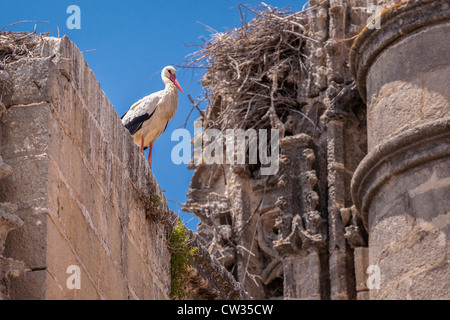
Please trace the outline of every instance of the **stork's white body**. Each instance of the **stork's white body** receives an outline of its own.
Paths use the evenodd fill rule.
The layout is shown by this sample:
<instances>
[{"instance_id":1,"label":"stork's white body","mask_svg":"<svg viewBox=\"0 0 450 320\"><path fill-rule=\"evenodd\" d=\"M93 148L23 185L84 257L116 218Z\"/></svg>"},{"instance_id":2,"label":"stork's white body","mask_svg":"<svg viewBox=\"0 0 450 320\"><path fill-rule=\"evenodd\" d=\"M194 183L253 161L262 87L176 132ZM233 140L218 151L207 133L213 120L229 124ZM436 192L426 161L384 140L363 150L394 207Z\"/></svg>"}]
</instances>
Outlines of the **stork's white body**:
<instances>
[{"instance_id":1,"label":"stork's white body","mask_svg":"<svg viewBox=\"0 0 450 320\"><path fill-rule=\"evenodd\" d=\"M142 124L142 128L140 129L133 135L134 141L138 146L141 146L142 136L144 139L144 147L149 147L156 139L160 137L165 130L169 121L173 118L178 107L178 95L177 88L171 83L167 83L165 89L145 97L134 104L122 120L124 124L143 114L153 115Z\"/></svg>"},{"instance_id":2,"label":"stork's white body","mask_svg":"<svg viewBox=\"0 0 450 320\"><path fill-rule=\"evenodd\" d=\"M151 161L152 147L154 142L165 130L169 122L173 117L178 107L178 89L183 92L176 77L176 70L170 66L163 69L161 76L165 85L165 89L152 94L144 98L133 104L129 111L122 117L122 122L132 135L136 144L141 147L141 153L144 154L144 148L150 147L148 160L151 167Z\"/></svg>"}]
</instances>

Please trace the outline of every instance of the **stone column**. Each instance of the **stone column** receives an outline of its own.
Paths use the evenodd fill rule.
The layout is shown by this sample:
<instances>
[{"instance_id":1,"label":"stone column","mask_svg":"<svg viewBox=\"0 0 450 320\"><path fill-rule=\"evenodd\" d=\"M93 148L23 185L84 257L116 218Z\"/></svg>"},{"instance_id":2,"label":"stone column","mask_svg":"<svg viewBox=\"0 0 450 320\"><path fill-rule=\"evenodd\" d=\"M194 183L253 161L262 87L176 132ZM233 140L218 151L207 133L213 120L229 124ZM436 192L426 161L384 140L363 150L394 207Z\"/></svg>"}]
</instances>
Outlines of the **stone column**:
<instances>
[{"instance_id":1,"label":"stone column","mask_svg":"<svg viewBox=\"0 0 450 320\"><path fill-rule=\"evenodd\" d=\"M283 195L278 199L277 204L281 211L277 221L277 227L279 231L279 237L274 243L274 248L282 258L284 281L284 299L323 299L328 290L325 278L324 255L323 251L325 247L326 237L326 224L320 214L316 209L319 201L318 194L313 190L318 180L315 172L312 168L315 158L312 138L304 133L295 136L287 137L280 141L281 155L280 168L282 175L280 187Z\"/></svg>"},{"instance_id":2,"label":"stone column","mask_svg":"<svg viewBox=\"0 0 450 320\"><path fill-rule=\"evenodd\" d=\"M353 177L352 184L352 195L356 207L362 215L365 224L369 231L369 264L380 267L380 287L370 290L371 299L450 299L450 77L450 1L423 0L403 2L385 10L381 16L380 29L365 29L356 39L351 51L351 68L362 96L367 101L368 155L360 164Z\"/></svg>"}]
</instances>

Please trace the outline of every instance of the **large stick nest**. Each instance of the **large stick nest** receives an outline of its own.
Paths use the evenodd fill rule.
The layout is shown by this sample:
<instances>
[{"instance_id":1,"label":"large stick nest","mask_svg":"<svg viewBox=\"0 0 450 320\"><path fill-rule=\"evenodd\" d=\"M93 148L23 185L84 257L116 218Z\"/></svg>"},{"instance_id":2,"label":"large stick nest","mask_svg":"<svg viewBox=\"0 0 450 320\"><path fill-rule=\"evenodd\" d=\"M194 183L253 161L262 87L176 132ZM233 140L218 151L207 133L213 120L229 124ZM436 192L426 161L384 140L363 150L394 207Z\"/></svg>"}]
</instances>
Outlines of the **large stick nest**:
<instances>
[{"instance_id":1,"label":"large stick nest","mask_svg":"<svg viewBox=\"0 0 450 320\"><path fill-rule=\"evenodd\" d=\"M225 32L213 34L212 39L204 44L199 51L195 53L191 63L197 67L206 67L207 71L201 80L204 88L204 99L208 100L209 104L206 115L207 127L214 127L220 129L231 128L253 129L268 128L277 128L282 129L283 123L291 110L299 110L301 106L297 100L297 93L300 89L302 81L307 77L302 54L307 37L307 17L305 11L295 12L262 5L254 9L240 4L238 9L251 11L255 16L249 23L242 23L242 27Z\"/></svg>"}]
</instances>

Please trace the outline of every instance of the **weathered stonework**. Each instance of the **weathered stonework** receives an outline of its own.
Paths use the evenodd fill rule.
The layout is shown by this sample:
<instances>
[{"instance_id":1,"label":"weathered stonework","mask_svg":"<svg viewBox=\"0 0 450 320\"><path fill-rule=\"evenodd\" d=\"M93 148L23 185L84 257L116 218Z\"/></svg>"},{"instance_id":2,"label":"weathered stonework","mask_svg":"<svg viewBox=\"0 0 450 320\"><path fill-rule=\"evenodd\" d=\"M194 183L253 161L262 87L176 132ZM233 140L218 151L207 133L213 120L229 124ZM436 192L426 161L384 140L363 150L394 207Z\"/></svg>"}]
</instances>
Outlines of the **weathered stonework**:
<instances>
[{"instance_id":1,"label":"weathered stonework","mask_svg":"<svg viewBox=\"0 0 450 320\"><path fill-rule=\"evenodd\" d=\"M11 258L7 258L3 256L4 246L8 233L13 230L19 228L23 225L23 221L18 216L14 214L17 210L17 206L9 203L1 203L0 206L0 300L5 300L10 298L11 288L15 280L21 276L25 268L23 261L18 261ZM13 173L11 169L7 174L4 170L2 174L4 177ZM3 163L3 168L7 165Z\"/></svg>"},{"instance_id":2,"label":"weathered stonework","mask_svg":"<svg viewBox=\"0 0 450 320\"><path fill-rule=\"evenodd\" d=\"M449 230L449 112L449 18L450 2L421 0L355 1L325 1L309 1L308 19L304 29L308 31L302 53L306 74L297 93L297 102L310 121L294 113L289 116L280 131L287 135L280 140L280 171L272 177L262 177L255 168L228 165L216 166L201 165L196 168L185 208L200 217L199 233L208 249L244 286L253 297L269 299L321 299L448 298L450 282L448 266ZM381 289L375 289L367 284L369 265L381 268ZM376 13L367 9L370 4L378 5ZM379 19L382 29L371 29ZM206 115L214 114L214 104L207 110Z\"/></svg>"},{"instance_id":3,"label":"weathered stonework","mask_svg":"<svg viewBox=\"0 0 450 320\"><path fill-rule=\"evenodd\" d=\"M13 174L0 182L0 200L17 204L16 214L24 221L22 227L9 233L4 252L7 256L23 261L27 269L11 288L10 299L167 299L170 288L170 256L165 245L165 227L146 220L145 206L137 195L150 186L148 192L164 197L154 178L133 144L112 107L76 46L65 37L61 39L47 38L38 50L42 55L35 59L25 58L6 65L4 72L9 74L10 84L2 95L6 110L1 120L2 157L13 170ZM71 273L67 273L68 267L73 265L80 269L81 289L69 289L66 283Z\"/></svg>"},{"instance_id":4,"label":"weathered stonework","mask_svg":"<svg viewBox=\"0 0 450 320\"><path fill-rule=\"evenodd\" d=\"M0 215L0 299L170 299L170 253L167 245L170 226L178 217L168 209L165 197L144 159L96 80L79 50L67 37L59 38L45 38L36 50L36 58L23 58L5 65L0 78L5 80L0 87L2 98L0 124L1 144L0 179ZM199 256L193 268L197 275L191 280L201 282L204 291L196 294L195 298L250 299L245 292L215 260ZM74 271L69 266L79 268L80 289L71 287L67 283L73 281ZM200 247L199 252L204 253L204 248ZM219 294L210 294L219 290Z\"/></svg>"},{"instance_id":5,"label":"weathered stonework","mask_svg":"<svg viewBox=\"0 0 450 320\"><path fill-rule=\"evenodd\" d=\"M433 1L423 0L410 2L387 10L381 18L381 30L365 30L356 40L351 53L351 65L362 96L367 100L368 118L368 154L359 165L352 182L353 199L369 232L369 264L379 266L381 273L380 290L370 290L370 299L448 299L450 295L450 267L449 263L450 227L449 207L450 203L450 53L450 1Z\"/></svg>"},{"instance_id":6,"label":"weathered stonework","mask_svg":"<svg viewBox=\"0 0 450 320\"><path fill-rule=\"evenodd\" d=\"M191 239L195 239L191 245L193 247L197 247L198 251L192 266L192 273L186 289L189 293L189 300L251 300L252 298L244 289L244 288L240 283L236 282L232 275L215 259L211 256L206 248L197 240L197 236L191 230L190 235Z\"/></svg>"},{"instance_id":7,"label":"weathered stonework","mask_svg":"<svg viewBox=\"0 0 450 320\"><path fill-rule=\"evenodd\" d=\"M285 282L292 284L284 287L284 299L319 299L327 288L323 287L324 280L321 259L325 255L321 252L325 246L327 234L324 219L316 209L319 199L318 194L313 190L318 181L315 171L311 169L315 159L314 151L311 149L313 140L310 136L301 134L287 138L281 141L281 149L284 156L281 172L286 182L279 186L280 193L285 195L282 202L278 202L280 213L277 218L278 238L272 243L281 260ZM299 271L308 275L304 277L298 277ZM300 190L300 198L295 196Z\"/></svg>"},{"instance_id":8,"label":"weathered stonework","mask_svg":"<svg viewBox=\"0 0 450 320\"><path fill-rule=\"evenodd\" d=\"M350 183L353 172L362 158L366 155L366 121L365 108L347 65L349 39L357 35L367 21L366 1L310 1L311 10L307 22L308 38L302 53L305 57L305 76L297 93L297 100L302 112L309 117L311 121L297 113L290 114L281 131L285 133L280 142L280 170L276 175L265 177L256 170L240 165L201 165L196 168L184 209L200 217L199 234L211 253L227 268L255 299L355 299L357 295L355 273L354 247L367 246L367 235L359 217L352 209L353 204L350 191ZM205 114L214 113L215 104Z\"/></svg>"},{"instance_id":9,"label":"weathered stonework","mask_svg":"<svg viewBox=\"0 0 450 320\"><path fill-rule=\"evenodd\" d=\"M25 268L23 261L15 260L4 256L5 244L9 232L23 226L23 221L15 214L18 209L17 205L5 202L0 204L0 300L5 300L11 298L11 288L14 284L15 280L21 276ZM4 162L2 157L0 156L0 180L10 177L14 172L12 167ZM5 86L9 79L9 74L1 69L0 71L0 88ZM6 111L6 107L0 98L0 121ZM2 149L0 144L0 154Z\"/></svg>"}]
</instances>

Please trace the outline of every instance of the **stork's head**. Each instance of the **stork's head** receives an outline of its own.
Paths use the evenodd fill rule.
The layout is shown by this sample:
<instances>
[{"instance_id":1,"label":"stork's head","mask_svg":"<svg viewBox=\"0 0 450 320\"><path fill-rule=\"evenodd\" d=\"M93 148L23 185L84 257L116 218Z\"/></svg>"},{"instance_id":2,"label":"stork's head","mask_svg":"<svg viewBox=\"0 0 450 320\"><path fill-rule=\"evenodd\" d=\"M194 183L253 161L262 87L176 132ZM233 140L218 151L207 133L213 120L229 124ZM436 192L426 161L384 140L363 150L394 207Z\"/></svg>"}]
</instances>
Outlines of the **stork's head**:
<instances>
[{"instance_id":1,"label":"stork's head","mask_svg":"<svg viewBox=\"0 0 450 320\"><path fill-rule=\"evenodd\" d=\"M171 82L183 93L183 91L177 79L176 74L176 70L172 66L168 66L164 68L162 72L162 79L165 84L167 84Z\"/></svg>"}]
</instances>

